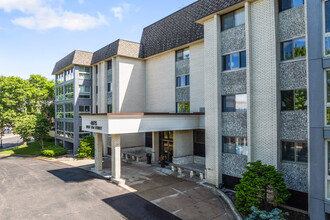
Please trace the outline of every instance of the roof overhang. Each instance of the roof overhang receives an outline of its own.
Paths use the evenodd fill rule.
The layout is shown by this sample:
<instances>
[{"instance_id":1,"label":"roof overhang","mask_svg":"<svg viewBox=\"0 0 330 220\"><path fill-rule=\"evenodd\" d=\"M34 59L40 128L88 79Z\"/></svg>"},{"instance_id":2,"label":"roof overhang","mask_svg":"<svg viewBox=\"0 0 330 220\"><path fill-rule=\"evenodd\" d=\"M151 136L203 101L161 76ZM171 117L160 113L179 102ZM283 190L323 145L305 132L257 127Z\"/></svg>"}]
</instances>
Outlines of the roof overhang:
<instances>
[{"instance_id":1,"label":"roof overhang","mask_svg":"<svg viewBox=\"0 0 330 220\"><path fill-rule=\"evenodd\" d=\"M82 122L82 130L90 132L100 133L105 134L118 134L141 133L148 132L169 131L182 130L205 129L205 118L204 114L197 113L187 114L156 113L118 113L120 114L112 113L106 114L81 114Z\"/></svg>"}]
</instances>

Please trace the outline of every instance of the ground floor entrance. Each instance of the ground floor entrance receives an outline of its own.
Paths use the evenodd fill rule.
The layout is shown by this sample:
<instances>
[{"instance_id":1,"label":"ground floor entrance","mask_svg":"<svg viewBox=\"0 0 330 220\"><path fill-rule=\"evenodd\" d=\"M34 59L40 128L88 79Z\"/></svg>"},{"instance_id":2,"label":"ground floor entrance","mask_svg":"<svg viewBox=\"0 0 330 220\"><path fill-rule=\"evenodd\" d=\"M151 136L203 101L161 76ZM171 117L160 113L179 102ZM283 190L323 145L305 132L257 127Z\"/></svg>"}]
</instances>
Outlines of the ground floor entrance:
<instances>
[{"instance_id":1,"label":"ground floor entrance","mask_svg":"<svg viewBox=\"0 0 330 220\"><path fill-rule=\"evenodd\" d=\"M173 160L173 131L163 131L165 132L160 132L160 148L159 153L160 151L160 157L164 157L166 162L172 162Z\"/></svg>"}]
</instances>

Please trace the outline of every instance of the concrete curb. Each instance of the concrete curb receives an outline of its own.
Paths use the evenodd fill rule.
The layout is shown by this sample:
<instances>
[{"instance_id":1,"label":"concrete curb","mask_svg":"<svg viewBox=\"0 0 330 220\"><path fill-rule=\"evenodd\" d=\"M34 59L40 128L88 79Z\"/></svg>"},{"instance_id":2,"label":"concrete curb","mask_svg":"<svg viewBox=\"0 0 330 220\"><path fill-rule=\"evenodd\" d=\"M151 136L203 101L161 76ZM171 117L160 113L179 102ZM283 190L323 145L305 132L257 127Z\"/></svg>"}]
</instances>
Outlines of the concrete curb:
<instances>
[{"instance_id":1,"label":"concrete curb","mask_svg":"<svg viewBox=\"0 0 330 220\"><path fill-rule=\"evenodd\" d=\"M208 185L204 183L201 183L199 184L205 187L213 190L219 194L220 196L227 204L228 205L235 216L237 220L243 220L242 216L240 214L236 208L233 203L225 193L224 193L219 189L213 186Z\"/></svg>"}]
</instances>

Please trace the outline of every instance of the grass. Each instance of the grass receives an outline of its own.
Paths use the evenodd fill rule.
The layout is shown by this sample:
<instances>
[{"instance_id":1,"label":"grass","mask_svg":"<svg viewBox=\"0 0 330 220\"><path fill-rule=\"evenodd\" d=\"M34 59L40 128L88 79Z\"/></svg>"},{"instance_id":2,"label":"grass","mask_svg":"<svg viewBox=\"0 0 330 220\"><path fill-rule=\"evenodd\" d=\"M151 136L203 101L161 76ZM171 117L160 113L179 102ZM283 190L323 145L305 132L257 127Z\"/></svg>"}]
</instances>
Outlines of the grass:
<instances>
[{"instance_id":1,"label":"grass","mask_svg":"<svg viewBox=\"0 0 330 220\"><path fill-rule=\"evenodd\" d=\"M38 142L30 142L28 145L24 146L24 145L14 148L10 150L0 152L1 155L22 155L37 156L41 156L41 147ZM54 143L53 141L49 142L50 141L44 141L44 146L46 147L54 145Z\"/></svg>"}]
</instances>

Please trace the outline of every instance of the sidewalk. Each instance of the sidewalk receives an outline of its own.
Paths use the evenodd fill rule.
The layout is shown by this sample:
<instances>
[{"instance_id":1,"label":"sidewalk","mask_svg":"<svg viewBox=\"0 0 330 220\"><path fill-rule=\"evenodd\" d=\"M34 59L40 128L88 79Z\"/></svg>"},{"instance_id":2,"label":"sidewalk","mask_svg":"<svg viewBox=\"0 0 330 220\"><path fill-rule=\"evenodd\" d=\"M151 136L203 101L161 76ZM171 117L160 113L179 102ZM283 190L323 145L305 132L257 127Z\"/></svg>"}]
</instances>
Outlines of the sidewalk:
<instances>
[{"instance_id":1,"label":"sidewalk","mask_svg":"<svg viewBox=\"0 0 330 220\"><path fill-rule=\"evenodd\" d=\"M126 180L126 188L147 200L173 214L183 219L209 219L234 220L235 217L232 211L225 201L219 196L215 190L206 188L199 184L185 179L184 177L179 178L170 170L165 168L161 168L158 164L148 165L144 162L126 162L122 161L122 178ZM94 160L78 160L67 158L56 159L70 165L84 169L89 170L94 167ZM102 175L106 176L110 175L110 168L107 166L108 162L105 163L106 168Z\"/></svg>"}]
</instances>

